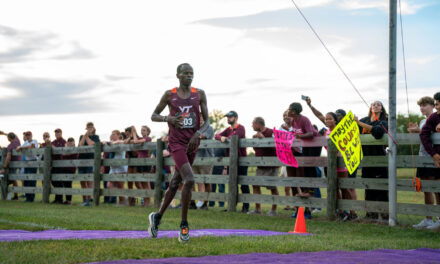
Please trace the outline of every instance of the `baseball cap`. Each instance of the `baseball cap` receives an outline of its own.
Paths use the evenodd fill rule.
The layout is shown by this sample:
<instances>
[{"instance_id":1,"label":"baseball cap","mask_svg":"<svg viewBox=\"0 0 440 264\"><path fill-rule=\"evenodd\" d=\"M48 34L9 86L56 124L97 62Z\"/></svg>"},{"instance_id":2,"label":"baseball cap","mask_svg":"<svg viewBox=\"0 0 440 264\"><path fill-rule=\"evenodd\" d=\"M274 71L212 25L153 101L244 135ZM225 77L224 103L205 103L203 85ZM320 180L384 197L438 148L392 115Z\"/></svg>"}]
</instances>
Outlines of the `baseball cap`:
<instances>
[{"instance_id":1,"label":"baseball cap","mask_svg":"<svg viewBox=\"0 0 440 264\"><path fill-rule=\"evenodd\" d=\"M238 116L237 112L236 112L232 110L230 111L226 114L225 113L225 117L238 117Z\"/></svg>"}]
</instances>

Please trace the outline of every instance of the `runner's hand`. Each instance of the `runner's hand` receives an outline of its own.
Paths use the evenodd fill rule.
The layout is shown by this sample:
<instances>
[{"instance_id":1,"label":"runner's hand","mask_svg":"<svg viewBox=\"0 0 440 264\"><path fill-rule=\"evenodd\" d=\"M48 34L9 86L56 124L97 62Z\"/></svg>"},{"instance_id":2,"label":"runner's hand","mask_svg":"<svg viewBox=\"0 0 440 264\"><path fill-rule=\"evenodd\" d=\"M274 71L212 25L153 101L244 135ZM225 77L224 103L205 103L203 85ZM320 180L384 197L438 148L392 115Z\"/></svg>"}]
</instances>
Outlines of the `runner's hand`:
<instances>
[{"instance_id":1,"label":"runner's hand","mask_svg":"<svg viewBox=\"0 0 440 264\"><path fill-rule=\"evenodd\" d=\"M195 133L191 138L188 144L186 151L189 155L190 154L194 152L197 146L198 140L198 133Z\"/></svg>"},{"instance_id":2,"label":"runner's hand","mask_svg":"<svg viewBox=\"0 0 440 264\"><path fill-rule=\"evenodd\" d=\"M440 134L440 125L439 123L436 127L436 132L439 132Z\"/></svg>"},{"instance_id":3,"label":"runner's hand","mask_svg":"<svg viewBox=\"0 0 440 264\"><path fill-rule=\"evenodd\" d=\"M308 106L311 106L311 98L309 97L308 96L306 100L305 100Z\"/></svg>"},{"instance_id":4,"label":"runner's hand","mask_svg":"<svg viewBox=\"0 0 440 264\"><path fill-rule=\"evenodd\" d=\"M226 142L228 138L223 136L222 136L220 140L222 143Z\"/></svg>"},{"instance_id":5,"label":"runner's hand","mask_svg":"<svg viewBox=\"0 0 440 264\"><path fill-rule=\"evenodd\" d=\"M183 128L183 117L181 116L178 117L170 116L166 119L168 119L168 123L169 123L175 127L179 129Z\"/></svg>"}]
</instances>

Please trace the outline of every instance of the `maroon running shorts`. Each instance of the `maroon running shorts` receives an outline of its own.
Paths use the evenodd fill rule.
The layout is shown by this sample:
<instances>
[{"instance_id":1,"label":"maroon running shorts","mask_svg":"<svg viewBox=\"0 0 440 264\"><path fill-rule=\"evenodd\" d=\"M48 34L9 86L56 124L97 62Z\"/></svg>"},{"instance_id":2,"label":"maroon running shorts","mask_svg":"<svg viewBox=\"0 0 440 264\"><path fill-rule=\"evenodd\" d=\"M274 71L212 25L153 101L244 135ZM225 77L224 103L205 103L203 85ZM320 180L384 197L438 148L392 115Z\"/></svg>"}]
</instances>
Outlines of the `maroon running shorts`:
<instances>
[{"instance_id":1,"label":"maroon running shorts","mask_svg":"<svg viewBox=\"0 0 440 264\"><path fill-rule=\"evenodd\" d=\"M187 154L185 149L179 149L175 151L170 153L170 154L173 159L175 163L175 167L178 171L185 163L190 163L190 165L192 165L196 157L197 152L195 150L193 153L189 154L188 152Z\"/></svg>"}]
</instances>

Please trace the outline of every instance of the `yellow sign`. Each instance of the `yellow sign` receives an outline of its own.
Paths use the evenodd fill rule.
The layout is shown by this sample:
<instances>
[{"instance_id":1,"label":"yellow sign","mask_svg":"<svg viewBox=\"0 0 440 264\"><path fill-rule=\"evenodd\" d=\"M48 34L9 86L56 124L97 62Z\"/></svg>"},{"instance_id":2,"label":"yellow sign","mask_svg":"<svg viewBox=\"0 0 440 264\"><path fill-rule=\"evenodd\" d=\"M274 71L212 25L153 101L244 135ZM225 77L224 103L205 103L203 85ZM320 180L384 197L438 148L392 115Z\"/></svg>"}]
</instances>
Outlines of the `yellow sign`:
<instances>
[{"instance_id":1,"label":"yellow sign","mask_svg":"<svg viewBox=\"0 0 440 264\"><path fill-rule=\"evenodd\" d=\"M342 155L347 168L350 174L354 172L359 165L363 158L362 145L361 147L360 134L359 129L357 123L354 119L354 114L350 111L338 124L331 133L330 137L334 144L335 144Z\"/></svg>"}]
</instances>

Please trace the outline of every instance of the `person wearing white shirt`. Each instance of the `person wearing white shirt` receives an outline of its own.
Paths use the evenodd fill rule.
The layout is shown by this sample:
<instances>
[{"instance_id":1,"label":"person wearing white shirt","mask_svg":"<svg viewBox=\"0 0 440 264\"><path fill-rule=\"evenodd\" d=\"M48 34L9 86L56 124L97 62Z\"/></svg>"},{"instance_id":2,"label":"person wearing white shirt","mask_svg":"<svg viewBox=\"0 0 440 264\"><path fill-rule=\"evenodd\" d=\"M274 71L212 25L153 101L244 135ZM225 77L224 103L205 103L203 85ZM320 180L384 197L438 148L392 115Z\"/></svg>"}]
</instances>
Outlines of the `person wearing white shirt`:
<instances>
[{"instance_id":1,"label":"person wearing white shirt","mask_svg":"<svg viewBox=\"0 0 440 264\"><path fill-rule=\"evenodd\" d=\"M17 147L16 150L19 151L26 149L31 149L38 148L38 142L32 137L32 133L31 131L27 131L23 133L24 135L25 140L22 146ZM36 180L24 180L23 182L23 186L26 187L36 187ZM36 161L38 157L34 154L25 154L24 157L26 161ZM33 202L35 197L35 193L27 193L25 194L26 198L25 202ZM24 168L24 174L36 174L37 172L37 168Z\"/></svg>"}]
</instances>

